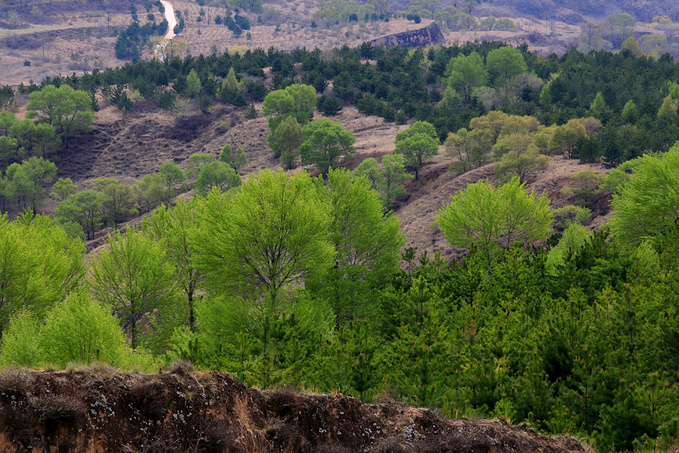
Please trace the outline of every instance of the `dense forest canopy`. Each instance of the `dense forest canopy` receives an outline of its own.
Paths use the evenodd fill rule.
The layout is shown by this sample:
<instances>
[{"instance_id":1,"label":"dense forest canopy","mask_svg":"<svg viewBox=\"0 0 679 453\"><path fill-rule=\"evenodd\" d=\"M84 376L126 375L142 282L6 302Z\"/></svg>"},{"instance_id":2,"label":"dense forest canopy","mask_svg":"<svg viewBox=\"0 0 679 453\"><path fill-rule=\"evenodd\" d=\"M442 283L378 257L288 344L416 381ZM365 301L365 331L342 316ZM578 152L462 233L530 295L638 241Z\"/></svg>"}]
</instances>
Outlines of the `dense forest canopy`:
<instances>
[{"instance_id":1,"label":"dense forest canopy","mask_svg":"<svg viewBox=\"0 0 679 453\"><path fill-rule=\"evenodd\" d=\"M459 193L439 213L438 223L451 240L463 240L470 250L469 257L453 262L407 249L399 256L403 241L395 216L383 214L381 201L365 176L357 178L344 170L330 170L326 181L302 173L263 172L251 177L239 190L222 194L218 191L156 210L140 227L109 237L110 246L91 259L92 272L86 272L80 241L71 239L47 217L28 214L14 221L2 218L0 240L3 274L1 362L29 367L105 361L124 368L152 370L175 359L191 360L196 366L227 371L253 386L289 385L351 394L367 402L381 396L437 409L449 416L503 416L514 422L528 421L540 431L583 435L601 451L640 448L665 448L677 442L676 346L677 274L676 223L662 222L679 200L664 198L679 181L679 146L664 155L643 157L615 197L613 232L591 232L575 223L537 248L520 241L547 237L551 218L547 199L530 194L516 179L496 189L484 182ZM470 209L475 226L455 230ZM644 206L647 222L637 223L637 211Z\"/></svg>"},{"instance_id":2,"label":"dense forest canopy","mask_svg":"<svg viewBox=\"0 0 679 453\"><path fill-rule=\"evenodd\" d=\"M173 58L163 63L154 59L81 76L48 78L39 85L20 86L19 91L25 93L40 91L49 85L66 85L90 95L94 111L99 97L107 97L122 111L133 107L131 96L152 101L165 110L182 110L188 102L195 103L206 113L215 102L242 106L263 101L268 92L301 83L313 87L320 96L318 108L325 112L336 112L344 105L354 105L362 112L402 124L412 120L425 121L433 125L440 140L445 140L449 133L469 128L470 120L492 110L501 110L510 115L533 115L543 126L562 125L575 118L594 117L603 124L583 159L600 160L615 165L649 151L667 151L677 138L677 124L672 120L674 103L679 97L679 71L669 54L656 58L635 55L630 49L617 53L593 51L586 54L573 50L560 57L540 58L523 48L513 51L499 43L487 43L414 50L400 48L373 48L367 44L355 49L341 48L331 52L301 49L288 53L268 49L197 57ZM21 139L38 134L9 129L14 122L12 113L3 113L8 126L0 131L7 141L2 148L3 167L21 160L21 156L37 152L34 144L22 145ZM87 122L58 123L57 137L64 141L76 131L87 128ZM14 91L8 86L1 93L6 104L11 106ZM45 159L57 144L41 145ZM77 118L85 118L79 109Z\"/></svg>"}]
</instances>

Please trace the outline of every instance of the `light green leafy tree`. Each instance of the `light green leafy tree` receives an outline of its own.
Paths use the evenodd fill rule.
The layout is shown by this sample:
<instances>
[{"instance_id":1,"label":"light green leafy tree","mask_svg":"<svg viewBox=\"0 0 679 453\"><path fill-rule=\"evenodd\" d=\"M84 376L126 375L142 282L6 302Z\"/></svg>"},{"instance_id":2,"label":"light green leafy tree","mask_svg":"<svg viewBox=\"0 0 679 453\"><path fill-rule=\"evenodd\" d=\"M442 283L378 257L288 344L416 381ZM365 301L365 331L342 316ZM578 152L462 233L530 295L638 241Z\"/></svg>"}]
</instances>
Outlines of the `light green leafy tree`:
<instances>
[{"instance_id":1,"label":"light green leafy tree","mask_svg":"<svg viewBox=\"0 0 679 453\"><path fill-rule=\"evenodd\" d=\"M679 219L679 197L676 190L679 185L679 145L675 144L667 153L660 155L647 155L637 159L628 182L624 183L613 196L612 204L613 214L610 224L612 232L623 241L635 245L647 240L655 242L676 230Z\"/></svg>"},{"instance_id":2,"label":"light green leafy tree","mask_svg":"<svg viewBox=\"0 0 679 453\"><path fill-rule=\"evenodd\" d=\"M180 316L181 312L177 305L177 288L172 268L162 247L154 241L129 227L124 234L117 233L109 237L108 246L92 261L92 271L89 278L91 291L96 300L105 304L119 316L121 324L130 337L132 349L136 349L140 344L142 320L146 316L151 326L159 326L164 317Z\"/></svg>"},{"instance_id":3,"label":"light green leafy tree","mask_svg":"<svg viewBox=\"0 0 679 453\"><path fill-rule=\"evenodd\" d=\"M59 202L62 202L66 199L77 190L77 184L76 186L70 178L61 178L53 185L50 197L54 199Z\"/></svg>"},{"instance_id":4,"label":"light green leafy tree","mask_svg":"<svg viewBox=\"0 0 679 453\"><path fill-rule=\"evenodd\" d=\"M482 30L491 31L495 25L496 19L494 16L488 16L480 21L479 25Z\"/></svg>"},{"instance_id":5,"label":"light green leafy tree","mask_svg":"<svg viewBox=\"0 0 679 453\"><path fill-rule=\"evenodd\" d=\"M167 191L171 193L172 197L176 195L177 186L183 183L185 179L185 174L175 162L169 161L162 164L159 170L159 173L165 183Z\"/></svg>"},{"instance_id":6,"label":"light green leafy tree","mask_svg":"<svg viewBox=\"0 0 679 453\"><path fill-rule=\"evenodd\" d=\"M108 308L92 300L89 294L82 289L73 293L62 303L55 306L49 312L38 336L38 342L42 358L45 362L52 363L63 368L72 363L87 364L97 361L106 362L115 366L122 366L129 365L132 353L125 340L125 336L116 319Z\"/></svg>"},{"instance_id":7,"label":"light green leafy tree","mask_svg":"<svg viewBox=\"0 0 679 453\"><path fill-rule=\"evenodd\" d=\"M200 227L196 209L197 201L181 201L172 208L162 206L156 209L150 217L146 217L142 222L142 230L144 234L155 241L162 247L174 270L174 279L186 298L188 309L188 325L191 331L195 331L196 327L195 316L195 298L204 278L204 274L196 267L197 246L191 241Z\"/></svg>"},{"instance_id":8,"label":"light green leafy tree","mask_svg":"<svg viewBox=\"0 0 679 453\"><path fill-rule=\"evenodd\" d=\"M354 177L359 178L365 178L370 182L371 188L377 190L377 188L382 176L380 166L375 158L365 158L354 171Z\"/></svg>"},{"instance_id":9,"label":"light green leafy tree","mask_svg":"<svg viewBox=\"0 0 679 453\"><path fill-rule=\"evenodd\" d=\"M496 249L509 249L516 241L528 243L546 238L551 230L552 215L549 209L549 198L544 194L528 193L517 177L507 183L496 188L487 181L480 181L451 196L451 203L441 208L436 216L436 220L441 230L454 246L468 248L474 246L479 248L485 253L489 263Z\"/></svg>"},{"instance_id":10,"label":"light green leafy tree","mask_svg":"<svg viewBox=\"0 0 679 453\"><path fill-rule=\"evenodd\" d=\"M465 100L470 100L474 88L482 86L486 84L488 77L482 58L478 53L474 52L468 56L460 55L452 59L447 66L446 71L447 82L449 87L459 92L463 93Z\"/></svg>"},{"instance_id":11,"label":"light green leafy tree","mask_svg":"<svg viewBox=\"0 0 679 453\"><path fill-rule=\"evenodd\" d=\"M195 98L199 94L202 87L202 84L195 70L191 68L191 70L187 77L187 86L186 90L188 95L192 98Z\"/></svg>"},{"instance_id":12,"label":"light green leafy tree","mask_svg":"<svg viewBox=\"0 0 679 453\"><path fill-rule=\"evenodd\" d=\"M195 153L190 156L187 165L187 175L192 178L197 178L201 167L205 165L217 161L214 155L206 153Z\"/></svg>"},{"instance_id":13,"label":"light green leafy tree","mask_svg":"<svg viewBox=\"0 0 679 453\"><path fill-rule=\"evenodd\" d=\"M139 183L134 185L134 190L139 206L141 212L148 212L157 207L164 204L169 205L176 196L176 191L167 187L167 180L159 173L146 175Z\"/></svg>"},{"instance_id":14,"label":"light green leafy tree","mask_svg":"<svg viewBox=\"0 0 679 453\"><path fill-rule=\"evenodd\" d=\"M622 45L634 32L634 27L636 23L636 19L628 13L621 13L607 16L604 22L604 26L612 37L613 40L617 42L618 45Z\"/></svg>"},{"instance_id":15,"label":"light green leafy tree","mask_svg":"<svg viewBox=\"0 0 679 453\"><path fill-rule=\"evenodd\" d=\"M588 22L580 26L582 34L578 40L578 48L581 52L586 53L592 50L611 50L613 46L611 42L604 39L602 35L603 31L603 27L601 24L597 24L593 22Z\"/></svg>"},{"instance_id":16,"label":"light green leafy tree","mask_svg":"<svg viewBox=\"0 0 679 453\"><path fill-rule=\"evenodd\" d=\"M508 45L503 47L490 51L486 59L486 68L491 81L498 86L502 86L513 77L523 73L527 71L527 67L522 52L515 48Z\"/></svg>"},{"instance_id":17,"label":"light green leafy tree","mask_svg":"<svg viewBox=\"0 0 679 453\"><path fill-rule=\"evenodd\" d=\"M602 94L598 92L595 98L590 106L590 111L593 116L600 119L604 116L607 110L607 106Z\"/></svg>"},{"instance_id":18,"label":"light green leafy tree","mask_svg":"<svg viewBox=\"0 0 679 453\"><path fill-rule=\"evenodd\" d=\"M382 157L383 178L381 183L378 188L379 192L381 193L384 205L388 207L394 198L401 196L405 194L405 189L400 184L405 181L414 177L405 171L405 162L402 156L395 154L389 154Z\"/></svg>"},{"instance_id":19,"label":"light green leafy tree","mask_svg":"<svg viewBox=\"0 0 679 453\"><path fill-rule=\"evenodd\" d=\"M9 166L6 171L7 184L6 191L10 197L16 200L18 206L25 208L30 207L35 212L37 208L47 197L46 191L43 185L51 183L56 175L57 168L55 164L40 157L32 157L21 164L15 163Z\"/></svg>"},{"instance_id":20,"label":"light green leafy tree","mask_svg":"<svg viewBox=\"0 0 679 453\"><path fill-rule=\"evenodd\" d=\"M679 105L679 100L675 100L671 95L666 96L663 101L663 102L657 114L657 119L659 124L663 126L667 125L676 124L679 122L679 115L678 111Z\"/></svg>"},{"instance_id":21,"label":"light green leafy tree","mask_svg":"<svg viewBox=\"0 0 679 453\"><path fill-rule=\"evenodd\" d=\"M230 66L227 76L224 80L222 84L222 89L230 92L231 93L236 93L244 90L244 86L243 81L239 81L236 76L235 71L232 66L231 68Z\"/></svg>"},{"instance_id":22,"label":"light green leafy tree","mask_svg":"<svg viewBox=\"0 0 679 453\"><path fill-rule=\"evenodd\" d=\"M263 115L269 118L268 123L270 130L272 134L283 120L289 116L294 116L299 124L303 126L309 122L316 108L317 97L315 88L311 86L300 84L293 84L281 90L276 90L267 94L263 102L262 109Z\"/></svg>"},{"instance_id":23,"label":"light green leafy tree","mask_svg":"<svg viewBox=\"0 0 679 453\"><path fill-rule=\"evenodd\" d=\"M621 115L622 118L625 123L635 123L638 116L638 109L634 101L630 100L624 105Z\"/></svg>"},{"instance_id":24,"label":"light green leafy tree","mask_svg":"<svg viewBox=\"0 0 679 453\"><path fill-rule=\"evenodd\" d=\"M606 174L602 173L598 173L591 169L584 169L575 173L571 176L572 192L577 198L577 201L586 204L590 202L592 198L600 193L600 189L606 179Z\"/></svg>"},{"instance_id":25,"label":"light green leafy tree","mask_svg":"<svg viewBox=\"0 0 679 453\"><path fill-rule=\"evenodd\" d=\"M485 128L474 129L470 132L463 128L454 133L449 133L444 144L446 152L449 156L458 158L458 162L456 166L461 172L465 172L475 167L479 167L487 163L489 157L489 153L493 145L493 135L491 131Z\"/></svg>"},{"instance_id":26,"label":"light green leafy tree","mask_svg":"<svg viewBox=\"0 0 679 453\"><path fill-rule=\"evenodd\" d=\"M643 52L655 58L663 54L671 51L672 47L664 34L647 34L642 36L641 36L638 43Z\"/></svg>"},{"instance_id":27,"label":"light green leafy tree","mask_svg":"<svg viewBox=\"0 0 679 453\"><path fill-rule=\"evenodd\" d=\"M66 233L49 218L42 215L34 216L29 212L10 222L7 216L0 217L0 327L4 327L12 314L19 309L28 309L42 318L50 306L65 299L68 294L79 285L84 272L83 254L84 246L79 240L69 238Z\"/></svg>"},{"instance_id":28,"label":"light green leafy tree","mask_svg":"<svg viewBox=\"0 0 679 453\"><path fill-rule=\"evenodd\" d=\"M92 111L92 98L84 91L74 90L69 86L64 84L57 88L51 84L39 91L35 91L29 95L30 100L26 107L28 119L36 117L40 120L44 121L58 129L66 141L78 131L88 131L94 119L94 115Z\"/></svg>"},{"instance_id":29,"label":"light green leafy tree","mask_svg":"<svg viewBox=\"0 0 679 453\"><path fill-rule=\"evenodd\" d=\"M220 161L215 161L201 167L195 185L196 190L200 195L205 195L213 189L217 189L222 192L225 192L240 185L241 181L240 177L230 165Z\"/></svg>"},{"instance_id":30,"label":"light green leafy tree","mask_svg":"<svg viewBox=\"0 0 679 453\"><path fill-rule=\"evenodd\" d=\"M275 151L274 157L280 157L281 165L287 169L291 169L295 167L299 158L299 149L305 138L302 127L294 116L287 116L280 124L271 135L270 145Z\"/></svg>"},{"instance_id":31,"label":"light green leafy tree","mask_svg":"<svg viewBox=\"0 0 679 453\"><path fill-rule=\"evenodd\" d=\"M271 92L266 95L262 108L262 111L264 116L276 118L285 115L294 113L295 100L290 92L284 89L282 90L276 90ZM271 119L269 122L269 126L271 129Z\"/></svg>"},{"instance_id":32,"label":"light green leafy tree","mask_svg":"<svg viewBox=\"0 0 679 453\"><path fill-rule=\"evenodd\" d=\"M306 125L303 129L304 134L306 138L299 149L303 165L315 165L324 175L338 163L341 157L351 157L355 152L353 145L355 141L355 135L350 131L345 129L341 123L325 118L323 118Z\"/></svg>"},{"instance_id":33,"label":"light green leafy tree","mask_svg":"<svg viewBox=\"0 0 679 453\"><path fill-rule=\"evenodd\" d=\"M328 211L332 217L329 238L336 252L334 266L326 273L319 276L311 286L326 299L332 301L338 320L346 320L365 313L370 304L371 285L379 285L384 283L389 275L395 272L400 261L400 251L405 242L401 234L398 219L391 213L384 214L381 199L375 191L371 190L369 180L362 178L352 178L349 171L343 169L329 170L326 186L320 179L316 181L318 189L328 206Z\"/></svg>"},{"instance_id":34,"label":"light green leafy tree","mask_svg":"<svg viewBox=\"0 0 679 453\"><path fill-rule=\"evenodd\" d=\"M405 166L403 156L396 154L388 154L382 157L381 167L374 158L367 158L358 166L354 172L354 177L365 177L370 183L372 188L377 190L385 208L389 207L393 199L405 194L405 190L400 184L407 180L415 177L405 171Z\"/></svg>"},{"instance_id":35,"label":"light green leafy tree","mask_svg":"<svg viewBox=\"0 0 679 453\"><path fill-rule=\"evenodd\" d=\"M291 95L293 100L293 111L298 118L298 122L303 125L309 121L315 110L317 101L315 88L311 86L302 84L292 84L285 88L285 91ZM306 117L298 117L301 115L306 115Z\"/></svg>"},{"instance_id":36,"label":"light green leafy tree","mask_svg":"<svg viewBox=\"0 0 679 453\"><path fill-rule=\"evenodd\" d=\"M622 43L620 51L628 50L635 56L638 58L644 56L644 50L643 50L634 36L631 36Z\"/></svg>"},{"instance_id":37,"label":"light green leafy tree","mask_svg":"<svg viewBox=\"0 0 679 453\"><path fill-rule=\"evenodd\" d=\"M438 154L439 143L434 126L429 123L422 121L418 121L409 128L397 134L395 143L396 147L394 153L403 155L405 164L415 170L415 179L419 179L419 170L425 161Z\"/></svg>"},{"instance_id":38,"label":"light green leafy tree","mask_svg":"<svg viewBox=\"0 0 679 453\"><path fill-rule=\"evenodd\" d=\"M578 142L587 135L586 129L582 123L576 119L572 119L565 124L556 128L549 142L549 149L551 153L556 154L561 153L566 157L570 158Z\"/></svg>"},{"instance_id":39,"label":"light green leafy tree","mask_svg":"<svg viewBox=\"0 0 679 453\"><path fill-rule=\"evenodd\" d=\"M558 232L562 231L572 224L586 225L590 223L592 213L590 209L569 204L561 208L553 209L553 223L554 229Z\"/></svg>"},{"instance_id":40,"label":"light green leafy tree","mask_svg":"<svg viewBox=\"0 0 679 453\"><path fill-rule=\"evenodd\" d=\"M102 192L107 186L120 183L118 179L113 177L103 177L92 180L92 184L93 190L98 192Z\"/></svg>"},{"instance_id":41,"label":"light green leafy tree","mask_svg":"<svg viewBox=\"0 0 679 453\"><path fill-rule=\"evenodd\" d=\"M11 317L7 326L4 330L0 344L0 364L5 365L23 367L36 367L42 363L42 352L38 341L40 332L41 322L33 313L28 310L24 310L18 312Z\"/></svg>"},{"instance_id":42,"label":"light green leafy tree","mask_svg":"<svg viewBox=\"0 0 679 453\"><path fill-rule=\"evenodd\" d=\"M547 272L551 275L558 275L560 267L564 265L567 257L573 258L576 253L584 246L591 236L591 232L581 225L576 223L572 223L565 230L557 246L553 247L549 250L545 264Z\"/></svg>"},{"instance_id":43,"label":"light green leafy tree","mask_svg":"<svg viewBox=\"0 0 679 453\"><path fill-rule=\"evenodd\" d=\"M503 155L501 159L495 163L494 169L497 176L503 179L507 180L514 176L518 176L522 184L530 174L548 169L549 163L549 157L538 153L536 149L531 149L519 154L515 151L511 151Z\"/></svg>"},{"instance_id":44,"label":"light green leafy tree","mask_svg":"<svg viewBox=\"0 0 679 453\"><path fill-rule=\"evenodd\" d=\"M35 368L45 364L62 368L75 364L83 364L88 365L94 362L104 362L116 367L131 370L145 369L150 371L151 357L134 354L126 342L124 334L116 319L107 308L92 300L84 290L73 292L65 301L54 306L47 315L43 324L31 311L23 311L13 317L2 339L0 358L1 364Z\"/></svg>"},{"instance_id":45,"label":"light green leafy tree","mask_svg":"<svg viewBox=\"0 0 679 453\"><path fill-rule=\"evenodd\" d=\"M227 143L224 146L220 155L220 161L225 163L231 166L236 172L247 164L247 156L245 152L242 147L238 147L236 151L233 150L231 145Z\"/></svg>"},{"instance_id":46,"label":"light green leafy tree","mask_svg":"<svg viewBox=\"0 0 679 453\"><path fill-rule=\"evenodd\" d=\"M102 224L102 218L101 199L99 193L93 190L85 190L71 195L59 204L56 209L56 215L58 220L61 224L76 223L81 227L87 240L94 239L94 235L100 228Z\"/></svg>"},{"instance_id":47,"label":"light green leafy tree","mask_svg":"<svg viewBox=\"0 0 679 453\"><path fill-rule=\"evenodd\" d=\"M290 174L265 170L247 180L237 193L220 195L212 192L201 209L201 221L204 226L197 234L196 243L199 247L198 265L206 274L206 283L209 289L216 292L236 292L256 297L261 290L272 305L277 306L283 293L293 285L302 283L310 274L324 272L331 264L335 251L327 236L331 220L326 204L320 199L311 179L306 173Z\"/></svg>"},{"instance_id":48,"label":"light green leafy tree","mask_svg":"<svg viewBox=\"0 0 679 453\"><path fill-rule=\"evenodd\" d=\"M134 191L129 185L115 182L104 186L100 193L101 207L103 211L104 218L116 228L121 223L132 217L138 213L138 208Z\"/></svg>"}]
</instances>

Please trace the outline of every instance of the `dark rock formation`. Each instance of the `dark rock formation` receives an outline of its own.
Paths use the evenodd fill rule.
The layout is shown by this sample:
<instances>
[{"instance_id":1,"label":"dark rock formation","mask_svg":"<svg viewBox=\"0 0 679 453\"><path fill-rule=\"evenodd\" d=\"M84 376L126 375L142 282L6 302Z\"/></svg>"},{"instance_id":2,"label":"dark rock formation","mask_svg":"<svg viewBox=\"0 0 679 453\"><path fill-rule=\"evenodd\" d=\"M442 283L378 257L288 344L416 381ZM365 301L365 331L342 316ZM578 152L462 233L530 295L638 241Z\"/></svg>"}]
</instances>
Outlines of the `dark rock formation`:
<instances>
[{"instance_id":1,"label":"dark rock formation","mask_svg":"<svg viewBox=\"0 0 679 453\"><path fill-rule=\"evenodd\" d=\"M434 44L445 44L445 39L437 23L433 22L425 27L420 29L384 36L369 42L375 47L381 46L390 47L396 46L409 47L423 47Z\"/></svg>"},{"instance_id":2,"label":"dark rock formation","mask_svg":"<svg viewBox=\"0 0 679 453\"><path fill-rule=\"evenodd\" d=\"M105 369L74 372L39 372L8 370L0 372L0 451L7 453L48 451L93 453L116 452L296 452L461 452L587 452L586 448L573 438L540 436L527 425L511 426L503 419L488 421L463 419L446 421L428 410L393 404L362 404L354 398L337 395L306 395L288 390L265 392L247 388L224 373L192 371L186 366L179 366L174 372L155 375L124 374L111 369Z\"/></svg>"}]
</instances>

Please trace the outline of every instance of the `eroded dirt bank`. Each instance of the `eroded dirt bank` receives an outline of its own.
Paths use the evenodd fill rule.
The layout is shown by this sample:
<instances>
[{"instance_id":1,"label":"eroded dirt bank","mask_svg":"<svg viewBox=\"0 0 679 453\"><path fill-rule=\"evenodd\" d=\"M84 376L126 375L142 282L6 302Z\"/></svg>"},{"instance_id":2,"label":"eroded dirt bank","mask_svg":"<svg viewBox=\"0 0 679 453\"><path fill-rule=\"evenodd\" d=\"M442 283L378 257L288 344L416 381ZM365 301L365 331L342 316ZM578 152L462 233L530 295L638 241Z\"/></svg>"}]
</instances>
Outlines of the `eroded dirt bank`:
<instances>
[{"instance_id":1,"label":"eroded dirt bank","mask_svg":"<svg viewBox=\"0 0 679 453\"><path fill-rule=\"evenodd\" d=\"M84 372L48 372L0 371L0 452L332 452L583 452L587 449L572 437L551 438L537 434L527 426L510 426L504 421L443 420L430 411L392 404L362 404L352 397L299 394L291 391L264 392L247 388L224 373L176 371L157 375L132 375L104 369Z\"/></svg>"}]
</instances>

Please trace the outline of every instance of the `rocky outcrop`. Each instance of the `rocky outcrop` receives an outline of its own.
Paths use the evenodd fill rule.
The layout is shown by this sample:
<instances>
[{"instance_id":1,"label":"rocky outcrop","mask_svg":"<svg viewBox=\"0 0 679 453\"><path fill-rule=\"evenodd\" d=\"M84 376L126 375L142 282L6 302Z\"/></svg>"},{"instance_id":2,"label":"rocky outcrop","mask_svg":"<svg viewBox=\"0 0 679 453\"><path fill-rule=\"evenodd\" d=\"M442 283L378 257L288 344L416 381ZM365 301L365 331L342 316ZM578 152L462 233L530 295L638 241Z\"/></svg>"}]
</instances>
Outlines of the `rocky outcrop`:
<instances>
[{"instance_id":1,"label":"rocky outcrop","mask_svg":"<svg viewBox=\"0 0 679 453\"><path fill-rule=\"evenodd\" d=\"M188 367L177 367L174 372L155 375L126 374L104 368L93 371L65 372L39 372L8 370L0 372L0 451L7 453L22 452L256 452L417 452L421 453L450 451L461 452L587 452L581 443L570 437L549 437L538 434L527 425L511 426L503 419L488 421L463 419L446 421L428 410L393 404L363 404L354 398L337 395L306 395L289 390L266 392L250 389L223 373L189 371Z\"/></svg>"},{"instance_id":2,"label":"rocky outcrop","mask_svg":"<svg viewBox=\"0 0 679 453\"><path fill-rule=\"evenodd\" d=\"M423 47L434 44L444 44L445 40L444 36L437 24L434 22L425 27L420 29L403 32L378 38L369 42L375 47L381 46L390 47L396 46L409 47Z\"/></svg>"}]
</instances>

